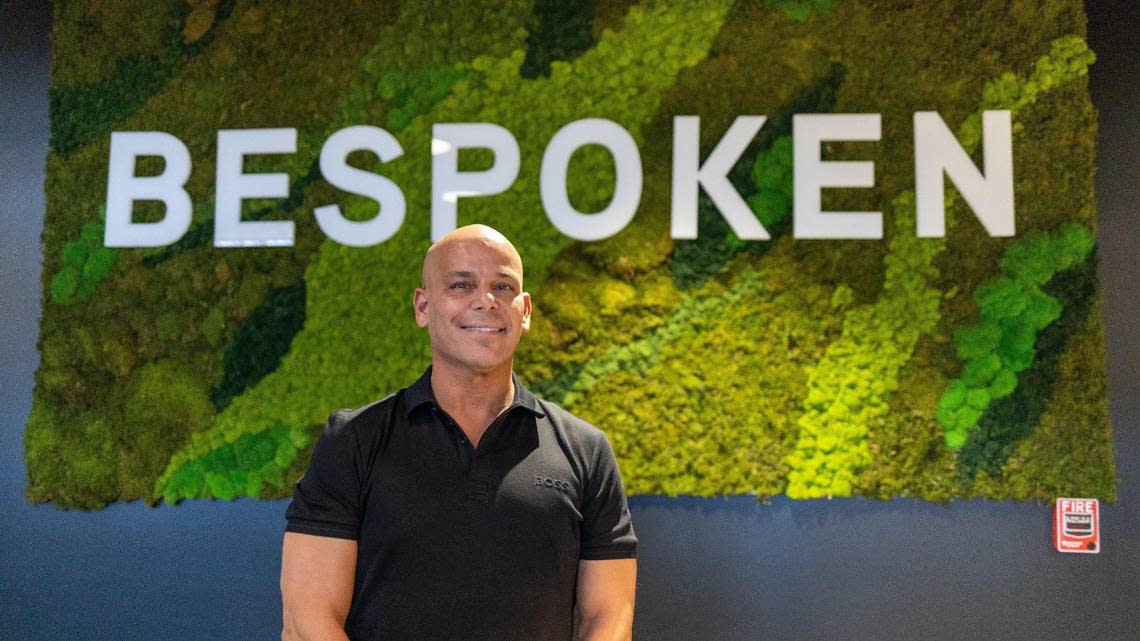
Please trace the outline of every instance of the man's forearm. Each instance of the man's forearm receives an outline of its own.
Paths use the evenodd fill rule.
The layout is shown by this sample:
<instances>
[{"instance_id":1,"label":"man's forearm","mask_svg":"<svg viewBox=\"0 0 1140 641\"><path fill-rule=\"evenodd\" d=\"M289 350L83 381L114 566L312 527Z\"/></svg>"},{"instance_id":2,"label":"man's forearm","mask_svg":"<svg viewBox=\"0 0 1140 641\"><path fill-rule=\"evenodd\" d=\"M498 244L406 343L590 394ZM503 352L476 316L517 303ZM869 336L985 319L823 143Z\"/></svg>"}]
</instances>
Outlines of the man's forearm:
<instances>
[{"instance_id":1,"label":"man's forearm","mask_svg":"<svg viewBox=\"0 0 1140 641\"><path fill-rule=\"evenodd\" d=\"M580 620L579 624L578 641L632 641L632 629L633 611L629 609L606 614Z\"/></svg>"},{"instance_id":2,"label":"man's forearm","mask_svg":"<svg viewBox=\"0 0 1140 641\"><path fill-rule=\"evenodd\" d=\"M333 620L324 620L292 621L286 620L282 630L281 641L349 641L342 625Z\"/></svg>"},{"instance_id":3,"label":"man's forearm","mask_svg":"<svg viewBox=\"0 0 1140 641\"><path fill-rule=\"evenodd\" d=\"M624 558L604 560L580 560L579 565L577 592L577 611L579 615L578 641L631 641L636 587L636 558Z\"/></svg>"}]
</instances>

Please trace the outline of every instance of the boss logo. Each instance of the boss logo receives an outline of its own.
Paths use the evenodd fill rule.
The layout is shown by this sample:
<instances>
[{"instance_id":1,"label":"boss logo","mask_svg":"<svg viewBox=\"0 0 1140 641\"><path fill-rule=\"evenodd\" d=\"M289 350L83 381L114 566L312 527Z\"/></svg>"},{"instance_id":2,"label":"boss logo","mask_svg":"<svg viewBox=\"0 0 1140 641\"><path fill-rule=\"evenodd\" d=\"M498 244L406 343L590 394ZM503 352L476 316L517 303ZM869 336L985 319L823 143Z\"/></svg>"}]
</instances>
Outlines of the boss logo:
<instances>
[{"instance_id":1,"label":"boss logo","mask_svg":"<svg viewBox=\"0 0 1140 641\"><path fill-rule=\"evenodd\" d=\"M535 475L535 484L551 488L554 488L564 492L570 492L570 485L565 481L539 475Z\"/></svg>"}]
</instances>

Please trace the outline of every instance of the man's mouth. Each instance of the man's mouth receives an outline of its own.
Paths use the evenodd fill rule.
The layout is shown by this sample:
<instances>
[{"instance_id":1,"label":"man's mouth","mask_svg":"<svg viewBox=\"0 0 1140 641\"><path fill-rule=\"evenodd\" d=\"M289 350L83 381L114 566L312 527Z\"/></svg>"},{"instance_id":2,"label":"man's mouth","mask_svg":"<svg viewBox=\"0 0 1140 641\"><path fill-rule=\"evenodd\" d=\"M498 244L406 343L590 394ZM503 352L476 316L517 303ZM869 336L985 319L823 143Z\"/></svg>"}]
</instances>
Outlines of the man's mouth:
<instances>
[{"instance_id":1,"label":"man's mouth","mask_svg":"<svg viewBox=\"0 0 1140 641\"><path fill-rule=\"evenodd\" d=\"M505 328L499 327L480 325L461 325L461 329L469 332L490 334L501 333L505 331Z\"/></svg>"}]
</instances>

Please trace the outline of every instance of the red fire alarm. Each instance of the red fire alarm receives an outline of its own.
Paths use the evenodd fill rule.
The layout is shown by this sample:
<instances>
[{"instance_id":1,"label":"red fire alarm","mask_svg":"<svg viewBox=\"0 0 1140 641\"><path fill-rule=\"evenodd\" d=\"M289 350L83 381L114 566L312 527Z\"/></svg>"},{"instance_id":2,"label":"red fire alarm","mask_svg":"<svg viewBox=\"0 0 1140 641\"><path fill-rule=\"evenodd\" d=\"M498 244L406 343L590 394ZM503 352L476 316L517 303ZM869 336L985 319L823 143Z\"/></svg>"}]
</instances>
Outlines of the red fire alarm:
<instances>
[{"instance_id":1,"label":"red fire alarm","mask_svg":"<svg viewBox=\"0 0 1140 641\"><path fill-rule=\"evenodd\" d=\"M1067 553L1077 553L1094 554L1100 552L1099 504L1097 499L1081 498L1058 498L1054 506L1054 544L1057 551Z\"/></svg>"}]
</instances>

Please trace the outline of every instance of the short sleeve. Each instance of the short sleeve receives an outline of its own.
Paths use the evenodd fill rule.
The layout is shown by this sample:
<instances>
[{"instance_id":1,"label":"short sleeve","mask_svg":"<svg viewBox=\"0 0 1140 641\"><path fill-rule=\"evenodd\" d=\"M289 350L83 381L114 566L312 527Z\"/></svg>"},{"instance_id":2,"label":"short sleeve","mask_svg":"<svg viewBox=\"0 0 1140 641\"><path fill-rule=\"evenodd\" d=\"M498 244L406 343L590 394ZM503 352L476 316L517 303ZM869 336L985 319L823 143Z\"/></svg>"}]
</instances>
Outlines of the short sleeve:
<instances>
[{"instance_id":1,"label":"short sleeve","mask_svg":"<svg viewBox=\"0 0 1140 641\"><path fill-rule=\"evenodd\" d=\"M602 433L596 445L594 459L590 467L583 498L580 559L585 560L597 560L627 558L635 558L637 554L637 539L634 532L620 473L612 448Z\"/></svg>"},{"instance_id":2,"label":"short sleeve","mask_svg":"<svg viewBox=\"0 0 1140 641\"><path fill-rule=\"evenodd\" d=\"M357 434L343 413L334 412L314 449L309 466L303 477L296 482L293 499L286 511L286 531L345 539L358 539L362 517L361 504L361 456Z\"/></svg>"}]
</instances>

